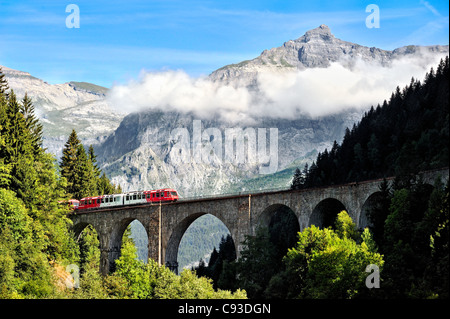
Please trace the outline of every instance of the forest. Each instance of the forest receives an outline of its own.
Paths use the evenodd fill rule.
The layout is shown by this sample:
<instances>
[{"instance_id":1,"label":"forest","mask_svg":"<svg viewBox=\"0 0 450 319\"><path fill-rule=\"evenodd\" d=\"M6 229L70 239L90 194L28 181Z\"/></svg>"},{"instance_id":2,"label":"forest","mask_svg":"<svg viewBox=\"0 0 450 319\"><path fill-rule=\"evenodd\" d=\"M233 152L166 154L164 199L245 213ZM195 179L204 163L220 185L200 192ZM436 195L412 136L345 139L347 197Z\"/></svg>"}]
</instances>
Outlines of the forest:
<instances>
[{"instance_id":1,"label":"forest","mask_svg":"<svg viewBox=\"0 0 450 319\"><path fill-rule=\"evenodd\" d=\"M279 299L440 298L449 298L448 211L448 185L438 180L432 185L424 183L418 173L424 170L448 167L449 117L448 90L449 70L448 57L427 73L423 83L414 79L402 90L397 87L389 100L368 111L358 124L347 130L341 144L335 143L330 151L320 152L312 165L296 170L291 189L296 189L396 176L391 186L385 180L380 183L378 201L369 213L370 227L359 230L346 211L339 212L329 227L320 228L313 225L300 232L295 215L282 210L273 215L269 227L258 229L255 236L247 236L238 261L231 236L226 236L212 253L207 266L202 260L196 269L186 270L177 275L150 259L145 263L137 258L137 251L128 228L123 237L121 256L116 262L116 271L106 276L99 275L100 254L98 238L93 228L87 226L79 238L74 238L70 225L68 199L120 191L120 186L112 184L97 166L94 150L91 146L86 150L73 130L64 146L62 158L57 159L43 148L43 132L30 98L26 94L20 101L9 87L0 68L0 298L14 299L18 298L149 299L240 298ZM69 287L64 281L64 271L68 265L76 265L80 270L80 284L78 288ZM366 284L368 265L376 265L380 271L380 288L369 289Z\"/></svg>"}]
</instances>

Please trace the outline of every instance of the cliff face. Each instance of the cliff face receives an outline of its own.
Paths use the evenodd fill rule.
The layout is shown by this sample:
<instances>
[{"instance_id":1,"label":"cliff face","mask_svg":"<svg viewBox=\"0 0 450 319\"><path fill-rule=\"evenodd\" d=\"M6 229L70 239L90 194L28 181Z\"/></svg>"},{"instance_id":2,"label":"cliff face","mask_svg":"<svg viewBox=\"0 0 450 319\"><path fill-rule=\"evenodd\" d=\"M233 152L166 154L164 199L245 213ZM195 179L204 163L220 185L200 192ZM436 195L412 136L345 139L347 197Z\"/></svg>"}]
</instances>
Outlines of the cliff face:
<instances>
[{"instance_id":1,"label":"cliff face","mask_svg":"<svg viewBox=\"0 0 450 319\"><path fill-rule=\"evenodd\" d=\"M150 110L127 115L115 132L95 149L103 169L112 177L113 181L120 184L126 190L148 188L171 187L176 188L184 196L195 196L229 192L233 185L256 176L260 176L261 165L268 166L270 161L260 161L252 162L248 156L248 148L257 154L259 145L245 142L243 161L227 162L225 156L226 132L236 125L218 120L200 120L193 114L172 113ZM334 140L341 140L346 127L351 126L360 118L360 113L355 111L314 119L305 117L293 120L262 118L252 125L242 127L242 133L249 129L255 133L256 141L261 133L257 128L265 128L267 153L269 154L270 143L274 143L269 133L271 127L278 130L277 171L289 167L294 160L306 161L311 160L318 150L330 149ZM202 141L201 152L210 149L212 142L208 129L214 128L220 134L222 154L215 160L194 160L194 142L195 136L194 125L201 124ZM192 158L184 162L175 161L178 152L177 141L174 137L174 131L185 128L189 139L189 148ZM289 186L289 178L282 185ZM267 188L273 187L267 184Z\"/></svg>"}]
</instances>

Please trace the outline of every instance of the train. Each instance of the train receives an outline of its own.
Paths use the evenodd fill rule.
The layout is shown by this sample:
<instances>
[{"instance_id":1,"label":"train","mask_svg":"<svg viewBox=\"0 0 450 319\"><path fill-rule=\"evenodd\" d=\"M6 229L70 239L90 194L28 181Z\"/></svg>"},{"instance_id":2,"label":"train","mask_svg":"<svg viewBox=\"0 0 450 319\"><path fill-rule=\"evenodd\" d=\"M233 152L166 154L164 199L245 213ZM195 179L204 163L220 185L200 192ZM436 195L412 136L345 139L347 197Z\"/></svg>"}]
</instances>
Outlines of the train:
<instances>
[{"instance_id":1,"label":"train","mask_svg":"<svg viewBox=\"0 0 450 319\"><path fill-rule=\"evenodd\" d=\"M143 204L174 202L178 200L179 198L177 191L170 188L142 191L134 191L125 193L117 194L88 197L83 198L79 201L74 199L69 200L69 204L75 211L79 211L103 208Z\"/></svg>"}]
</instances>

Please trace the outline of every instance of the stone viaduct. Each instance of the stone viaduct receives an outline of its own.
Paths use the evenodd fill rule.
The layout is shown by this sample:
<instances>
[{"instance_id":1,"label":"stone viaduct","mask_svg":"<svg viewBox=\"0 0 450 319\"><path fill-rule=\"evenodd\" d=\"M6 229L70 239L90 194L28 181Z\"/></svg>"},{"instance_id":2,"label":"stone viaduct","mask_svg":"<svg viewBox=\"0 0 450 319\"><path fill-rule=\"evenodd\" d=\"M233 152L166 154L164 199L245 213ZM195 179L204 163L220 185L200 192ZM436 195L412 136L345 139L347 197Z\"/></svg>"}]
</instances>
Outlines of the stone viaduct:
<instances>
[{"instance_id":1,"label":"stone viaduct","mask_svg":"<svg viewBox=\"0 0 450 319\"><path fill-rule=\"evenodd\" d=\"M95 228L99 237L101 255L100 265L102 274L106 274L114 270L115 259L119 258L123 234L129 224L134 220L138 220L144 227L148 236L148 257L160 262L177 272L177 263L178 247L184 233L192 222L204 214L211 214L223 222L231 233L238 258L243 247L243 242L246 235L253 235L258 226L268 226L273 215L278 211L293 212L297 218L300 231L313 224L320 227L326 224L327 214L332 209L335 215L341 210L345 209L359 228L367 226L368 222L366 214L368 208L376 202L380 184L382 179L318 188L313 188L301 190L282 190L229 196L225 195L217 197L190 199L167 204L142 205L95 210L87 212L71 214L69 216L73 222L73 229L76 237L89 224ZM436 178L441 178L445 182L449 177L449 168L428 171L421 174L424 182L433 185ZM390 183L395 179L387 178Z\"/></svg>"}]
</instances>

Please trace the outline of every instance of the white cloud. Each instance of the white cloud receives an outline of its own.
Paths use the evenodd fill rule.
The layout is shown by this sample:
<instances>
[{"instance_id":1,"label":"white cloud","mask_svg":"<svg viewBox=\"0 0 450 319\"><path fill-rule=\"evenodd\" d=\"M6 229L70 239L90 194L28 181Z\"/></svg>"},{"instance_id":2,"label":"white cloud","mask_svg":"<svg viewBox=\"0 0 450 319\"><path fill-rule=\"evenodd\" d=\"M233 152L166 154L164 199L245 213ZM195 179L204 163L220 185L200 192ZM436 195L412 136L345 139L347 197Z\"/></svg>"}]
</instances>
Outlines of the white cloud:
<instances>
[{"instance_id":1,"label":"white cloud","mask_svg":"<svg viewBox=\"0 0 450 319\"><path fill-rule=\"evenodd\" d=\"M359 60L350 68L344 67L345 62L333 63L328 68L315 68L286 73L261 72L257 79L259 89L258 94L243 87L228 85L213 82L206 77L191 77L183 71L149 72L142 72L138 80L132 80L128 84L112 86L108 97L111 104L119 110L130 112L153 108L181 112L193 112L202 119L215 115L230 121L250 120L256 117L265 116L284 118L294 118L306 114L314 117L336 113L349 108L367 109L372 105L381 104L384 99L388 99L397 86L403 87L409 84L411 77L421 80L429 69L437 65L442 56L423 54L410 55L392 62L389 67L383 67L375 63L370 63Z\"/></svg>"}]
</instances>

